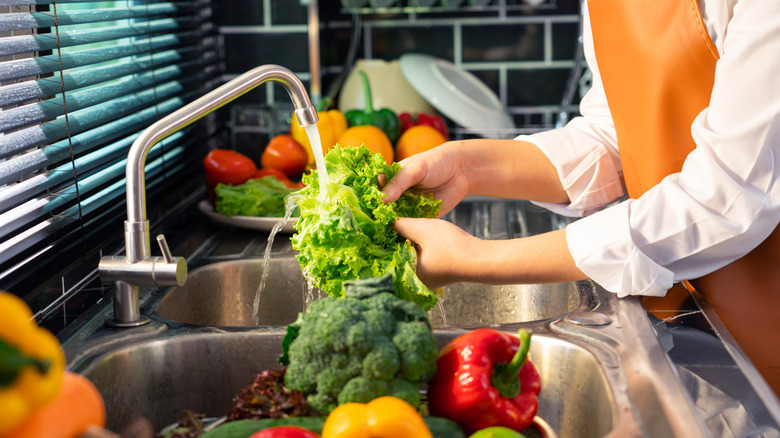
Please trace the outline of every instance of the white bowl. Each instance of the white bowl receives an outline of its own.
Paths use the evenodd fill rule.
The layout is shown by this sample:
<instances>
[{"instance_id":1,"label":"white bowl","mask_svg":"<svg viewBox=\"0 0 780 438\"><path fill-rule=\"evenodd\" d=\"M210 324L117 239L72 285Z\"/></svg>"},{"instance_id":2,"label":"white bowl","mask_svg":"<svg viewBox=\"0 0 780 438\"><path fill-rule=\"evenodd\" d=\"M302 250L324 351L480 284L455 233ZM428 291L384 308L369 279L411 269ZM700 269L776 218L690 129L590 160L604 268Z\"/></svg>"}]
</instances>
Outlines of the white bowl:
<instances>
[{"instance_id":1,"label":"white bowl","mask_svg":"<svg viewBox=\"0 0 780 438\"><path fill-rule=\"evenodd\" d=\"M484 137L502 136L501 131L515 129L515 124L493 91L474 75L456 66L450 62L427 55L410 53L402 55L400 59L401 71L413 88L440 112L464 128L485 131L478 134Z\"/></svg>"}]
</instances>

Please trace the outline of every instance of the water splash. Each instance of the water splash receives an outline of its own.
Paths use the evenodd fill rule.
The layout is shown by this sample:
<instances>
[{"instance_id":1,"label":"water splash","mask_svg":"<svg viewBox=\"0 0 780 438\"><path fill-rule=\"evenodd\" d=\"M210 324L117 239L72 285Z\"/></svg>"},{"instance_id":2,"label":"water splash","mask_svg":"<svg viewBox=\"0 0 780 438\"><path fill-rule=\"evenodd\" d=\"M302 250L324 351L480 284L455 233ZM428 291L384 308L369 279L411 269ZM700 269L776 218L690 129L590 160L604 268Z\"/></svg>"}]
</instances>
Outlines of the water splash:
<instances>
[{"instance_id":1,"label":"water splash","mask_svg":"<svg viewBox=\"0 0 780 438\"><path fill-rule=\"evenodd\" d=\"M255 321L258 326L262 323L259 320L259 310L262 293L265 287L270 269L270 261L273 243L276 235L285 225L289 220L293 212L297 206L292 195L286 199L286 212L284 217L275 224L270 232L264 253L262 265L262 273L260 281L254 297L252 316L252 321Z\"/></svg>"}]
</instances>

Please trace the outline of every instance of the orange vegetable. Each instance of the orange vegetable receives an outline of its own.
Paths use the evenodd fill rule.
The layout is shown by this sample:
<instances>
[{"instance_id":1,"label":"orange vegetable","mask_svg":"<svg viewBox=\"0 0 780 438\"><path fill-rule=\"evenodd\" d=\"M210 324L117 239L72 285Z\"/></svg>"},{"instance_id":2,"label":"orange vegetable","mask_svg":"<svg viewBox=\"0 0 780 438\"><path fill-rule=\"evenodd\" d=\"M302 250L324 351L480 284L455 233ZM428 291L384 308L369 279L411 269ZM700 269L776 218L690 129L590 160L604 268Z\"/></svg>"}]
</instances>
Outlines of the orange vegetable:
<instances>
[{"instance_id":1,"label":"orange vegetable","mask_svg":"<svg viewBox=\"0 0 780 438\"><path fill-rule=\"evenodd\" d=\"M358 147L364 144L371 152L381 154L389 166L394 162L395 155L392 143L386 134L378 127L371 125L363 125L348 128L338 137L337 144L340 147Z\"/></svg>"},{"instance_id":2,"label":"orange vegetable","mask_svg":"<svg viewBox=\"0 0 780 438\"><path fill-rule=\"evenodd\" d=\"M366 404L358 403L348 403L337 406L327 417L321 434L322 438L369 438L373 437L394 438L432 438L432 434L428 428L423 418L412 405L402 399L390 396L382 396Z\"/></svg>"},{"instance_id":3,"label":"orange vegetable","mask_svg":"<svg viewBox=\"0 0 780 438\"><path fill-rule=\"evenodd\" d=\"M319 120L316 125L319 133L321 145L321 149L324 155L329 150L334 147L338 138L347 128L348 124L344 114L337 110L332 109L325 111L318 111ZM306 149L310 165L314 165L315 160L310 141L304 127L300 126L297 116L293 115L291 121L291 136Z\"/></svg>"},{"instance_id":4,"label":"orange vegetable","mask_svg":"<svg viewBox=\"0 0 780 438\"><path fill-rule=\"evenodd\" d=\"M83 433L92 425L103 427L105 423L105 407L102 397L94 385L87 378L75 373L65 371L62 388L57 396L52 402L37 410L27 417L21 425L1 438L74 438Z\"/></svg>"},{"instance_id":5,"label":"orange vegetable","mask_svg":"<svg viewBox=\"0 0 780 438\"><path fill-rule=\"evenodd\" d=\"M397 143L395 148L396 156L396 161L400 161L412 155L432 149L446 142L445 136L439 131L431 126L423 125L417 125L410 128L403 133Z\"/></svg>"}]
</instances>

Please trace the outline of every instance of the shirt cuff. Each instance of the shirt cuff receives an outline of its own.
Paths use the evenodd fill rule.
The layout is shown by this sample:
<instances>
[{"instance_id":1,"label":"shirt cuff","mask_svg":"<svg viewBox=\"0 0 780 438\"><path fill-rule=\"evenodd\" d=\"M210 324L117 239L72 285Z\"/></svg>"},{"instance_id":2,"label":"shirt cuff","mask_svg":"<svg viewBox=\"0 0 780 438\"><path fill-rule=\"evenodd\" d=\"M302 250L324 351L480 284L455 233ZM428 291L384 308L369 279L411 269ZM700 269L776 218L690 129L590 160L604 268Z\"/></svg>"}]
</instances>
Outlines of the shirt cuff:
<instances>
[{"instance_id":1,"label":"shirt cuff","mask_svg":"<svg viewBox=\"0 0 780 438\"><path fill-rule=\"evenodd\" d=\"M576 136L576 131L564 128L557 130L539 133L529 136L520 136L515 139L533 143L543 152L557 170L562 185L569 197L571 203L565 204L537 203L541 206L557 213L572 216L586 216L596 211L624 195L624 191L620 173L607 149L596 144L586 147L581 143L587 143L587 137Z\"/></svg>"},{"instance_id":2,"label":"shirt cuff","mask_svg":"<svg viewBox=\"0 0 780 438\"><path fill-rule=\"evenodd\" d=\"M633 200L628 200L569 224L566 229L567 244L578 268L590 278L608 291L615 293L620 297L631 295L664 296L667 290L672 287L674 279L672 272L655 262L645 254L634 244L629 226L629 212Z\"/></svg>"}]
</instances>

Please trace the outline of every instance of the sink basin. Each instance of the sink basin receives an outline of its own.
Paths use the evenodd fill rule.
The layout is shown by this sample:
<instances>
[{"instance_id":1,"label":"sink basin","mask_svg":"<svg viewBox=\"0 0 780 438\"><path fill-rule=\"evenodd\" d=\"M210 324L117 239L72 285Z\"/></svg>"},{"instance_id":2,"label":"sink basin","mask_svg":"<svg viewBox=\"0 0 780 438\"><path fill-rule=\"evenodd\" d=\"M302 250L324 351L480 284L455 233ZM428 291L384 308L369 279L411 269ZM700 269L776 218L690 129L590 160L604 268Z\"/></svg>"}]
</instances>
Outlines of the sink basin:
<instances>
[{"instance_id":1,"label":"sink basin","mask_svg":"<svg viewBox=\"0 0 780 438\"><path fill-rule=\"evenodd\" d=\"M252 331L213 333L193 331L160 337L114 348L102 353L97 353L72 365L72 369L93 381L105 399L108 429L119 431L138 415L148 418L158 431L182 417L185 409L217 417L225 415L231 406L232 397L251 382L254 374L262 370L279 366L276 360L281 351L280 343L284 334L280 329L269 332ZM609 383L596 357L587 350L573 343L541 334L533 337L531 355L542 376L539 416L547 421L560 437L604 437L615 426L617 409ZM462 332L436 330L435 335L440 347Z\"/></svg>"},{"instance_id":2,"label":"sink basin","mask_svg":"<svg viewBox=\"0 0 780 438\"><path fill-rule=\"evenodd\" d=\"M186 285L173 287L167 291L155 310L156 314L167 320L205 326L246 327L265 325L286 325L295 321L299 313L318 291L310 291L295 257L272 258L266 286L260 295L257 317L254 316L254 304L263 270L263 261L259 259L247 259L215 263L194 270L189 274ZM460 283L446 287L441 305L433 308L430 313L432 323L436 326L457 326L493 325L541 320L560 316L572 312L580 305L581 299L576 283L492 286L472 283Z\"/></svg>"},{"instance_id":3,"label":"sink basin","mask_svg":"<svg viewBox=\"0 0 780 438\"><path fill-rule=\"evenodd\" d=\"M309 292L296 259L292 257L270 258L270 266L265 287L260 295L257 316L254 315L254 305L263 272L264 263L262 259L249 259L215 263L191 271L184 286L174 286L167 292L156 308L155 313L167 320L197 325L245 327L263 325L286 325L295 321L299 312L304 308L304 295Z\"/></svg>"}]
</instances>

